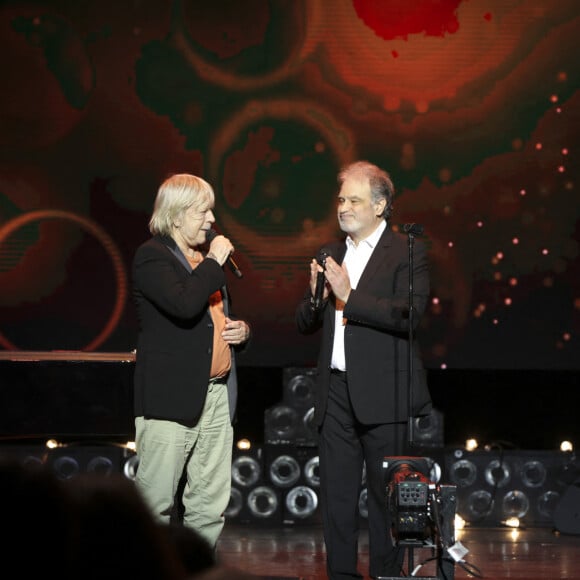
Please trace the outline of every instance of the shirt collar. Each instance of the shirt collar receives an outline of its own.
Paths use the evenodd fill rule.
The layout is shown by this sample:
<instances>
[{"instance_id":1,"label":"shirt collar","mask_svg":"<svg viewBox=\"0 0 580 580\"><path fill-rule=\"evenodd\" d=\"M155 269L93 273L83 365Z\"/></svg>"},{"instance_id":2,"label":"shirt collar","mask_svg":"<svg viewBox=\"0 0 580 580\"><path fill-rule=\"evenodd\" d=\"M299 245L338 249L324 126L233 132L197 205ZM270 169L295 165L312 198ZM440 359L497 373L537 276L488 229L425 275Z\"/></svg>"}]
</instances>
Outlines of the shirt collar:
<instances>
[{"instance_id":1,"label":"shirt collar","mask_svg":"<svg viewBox=\"0 0 580 580\"><path fill-rule=\"evenodd\" d=\"M383 219L373 233L359 243L364 243L368 245L372 250L376 246L383 233L386 228L386 220ZM349 234L346 239L347 246L354 247L354 242Z\"/></svg>"}]
</instances>

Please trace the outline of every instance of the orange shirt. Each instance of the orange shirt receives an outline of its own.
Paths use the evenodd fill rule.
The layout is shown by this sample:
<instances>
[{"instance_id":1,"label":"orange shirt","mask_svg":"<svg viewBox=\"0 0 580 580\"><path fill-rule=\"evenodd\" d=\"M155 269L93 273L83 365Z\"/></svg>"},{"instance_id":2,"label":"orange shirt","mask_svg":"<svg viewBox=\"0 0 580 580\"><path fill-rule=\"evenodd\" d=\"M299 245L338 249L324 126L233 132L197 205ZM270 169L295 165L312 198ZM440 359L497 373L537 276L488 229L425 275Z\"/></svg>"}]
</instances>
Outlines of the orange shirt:
<instances>
[{"instance_id":1,"label":"orange shirt","mask_svg":"<svg viewBox=\"0 0 580 580\"><path fill-rule=\"evenodd\" d=\"M230 347L224 340L221 335L221 331L225 326L225 316L221 291L218 290L211 295L209 301L209 308L214 327L212 359L210 378L217 378L226 376L231 368L231 356ZM202 253L196 252L194 258L185 256L194 270L203 259Z\"/></svg>"}]
</instances>

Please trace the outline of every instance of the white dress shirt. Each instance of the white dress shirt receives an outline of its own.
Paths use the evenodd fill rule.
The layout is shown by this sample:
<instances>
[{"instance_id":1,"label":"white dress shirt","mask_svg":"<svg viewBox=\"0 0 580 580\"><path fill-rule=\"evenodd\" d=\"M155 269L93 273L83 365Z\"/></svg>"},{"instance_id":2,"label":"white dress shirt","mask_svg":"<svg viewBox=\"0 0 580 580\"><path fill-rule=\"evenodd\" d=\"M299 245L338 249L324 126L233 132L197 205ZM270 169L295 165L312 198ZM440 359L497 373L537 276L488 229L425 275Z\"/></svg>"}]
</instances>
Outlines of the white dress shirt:
<instances>
[{"instance_id":1,"label":"white dress shirt","mask_svg":"<svg viewBox=\"0 0 580 580\"><path fill-rule=\"evenodd\" d=\"M349 275L351 289L355 289L366 266L375 248L387 225L384 219L381 223L372 234L365 239L359 242L358 246L355 245L351 237L347 236L346 240L347 250L343 262ZM335 328L333 348L331 360L331 368L343 371L347 370L346 365L344 343L344 331L346 322L343 317L343 311L337 309L335 313Z\"/></svg>"}]
</instances>

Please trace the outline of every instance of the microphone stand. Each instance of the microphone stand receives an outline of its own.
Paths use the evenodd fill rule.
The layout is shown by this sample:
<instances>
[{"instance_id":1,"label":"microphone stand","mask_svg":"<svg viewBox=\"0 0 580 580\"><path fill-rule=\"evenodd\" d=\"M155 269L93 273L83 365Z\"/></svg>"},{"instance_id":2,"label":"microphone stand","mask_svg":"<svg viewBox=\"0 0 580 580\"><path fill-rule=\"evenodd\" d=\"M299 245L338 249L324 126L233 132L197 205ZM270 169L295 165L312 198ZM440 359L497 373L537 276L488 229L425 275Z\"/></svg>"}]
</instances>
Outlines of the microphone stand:
<instances>
[{"instance_id":1,"label":"microphone stand","mask_svg":"<svg viewBox=\"0 0 580 580\"><path fill-rule=\"evenodd\" d=\"M407 378L408 414L408 443L411 448L414 444L414 426L412 408L413 410L413 394L412 390L413 378L413 338L414 332L413 328L414 324L414 300L413 295L414 291L413 280L414 261L413 254L414 240L416 235L421 235L423 232L423 227L415 223L411 224L405 224L403 228L408 237L409 284L409 293L408 297L409 317L408 342L408 374Z\"/></svg>"}]
</instances>

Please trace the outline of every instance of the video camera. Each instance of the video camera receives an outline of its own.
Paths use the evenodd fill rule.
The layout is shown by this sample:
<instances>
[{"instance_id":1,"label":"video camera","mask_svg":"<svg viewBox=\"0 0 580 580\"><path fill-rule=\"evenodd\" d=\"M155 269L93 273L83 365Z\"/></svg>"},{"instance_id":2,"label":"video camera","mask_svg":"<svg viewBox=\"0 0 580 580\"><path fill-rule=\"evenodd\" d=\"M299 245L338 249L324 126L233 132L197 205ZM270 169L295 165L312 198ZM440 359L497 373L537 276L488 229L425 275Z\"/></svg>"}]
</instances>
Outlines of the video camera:
<instances>
[{"instance_id":1,"label":"video camera","mask_svg":"<svg viewBox=\"0 0 580 580\"><path fill-rule=\"evenodd\" d=\"M436 488L434 483L428 477L430 470L426 459L408 458L388 458L386 474L388 508L392 516L393 534L396 540L411 539L422 541L432 537L435 533L431 502L431 494Z\"/></svg>"},{"instance_id":2,"label":"video camera","mask_svg":"<svg viewBox=\"0 0 580 580\"><path fill-rule=\"evenodd\" d=\"M457 495L456 486L440 484L432 480L438 480L440 475L437 471L439 467L433 459L424 457L397 456L383 458L383 469L388 508L391 515L393 539L396 545L408 547L412 553L413 547L434 547L438 549L438 570L442 578L453 579L453 560L449 557L448 550L455 542L455 517L457 506Z\"/></svg>"}]
</instances>

